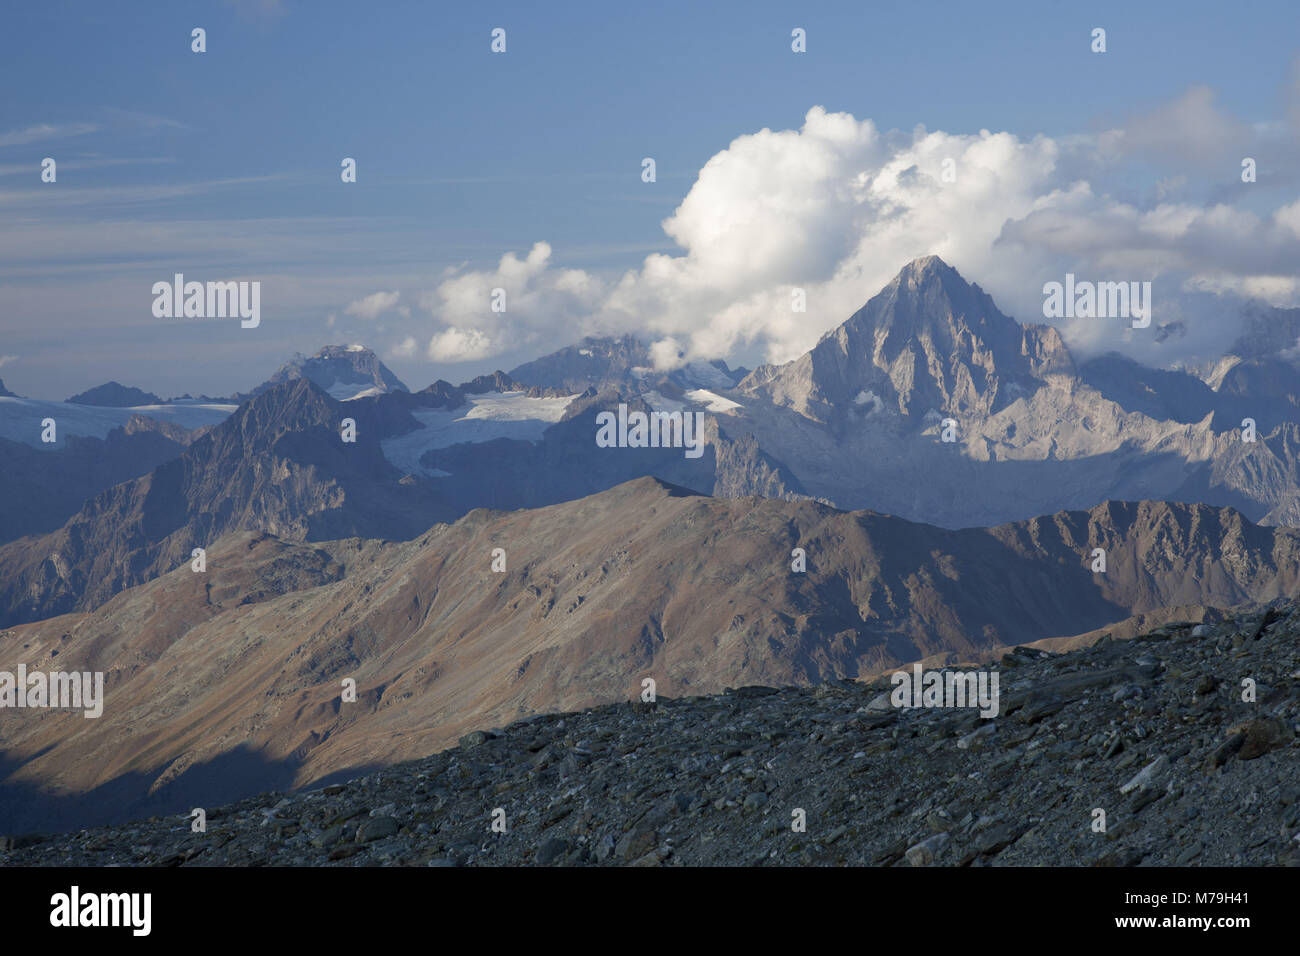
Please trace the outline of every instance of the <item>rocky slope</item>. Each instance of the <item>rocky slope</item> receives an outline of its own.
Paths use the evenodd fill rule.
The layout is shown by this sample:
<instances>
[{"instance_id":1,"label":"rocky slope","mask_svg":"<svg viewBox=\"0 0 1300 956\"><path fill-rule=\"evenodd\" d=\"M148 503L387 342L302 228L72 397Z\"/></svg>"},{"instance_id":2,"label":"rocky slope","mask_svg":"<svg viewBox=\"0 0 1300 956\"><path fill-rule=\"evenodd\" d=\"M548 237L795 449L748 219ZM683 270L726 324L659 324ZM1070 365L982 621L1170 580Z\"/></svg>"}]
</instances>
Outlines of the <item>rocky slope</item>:
<instances>
[{"instance_id":1,"label":"rocky slope","mask_svg":"<svg viewBox=\"0 0 1300 956\"><path fill-rule=\"evenodd\" d=\"M887 683L826 682L810 688L743 687L720 695L617 704L570 714L539 715L496 730L470 732L451 750L311 791L267 793L226 806L195 798L206 813L206 832L192 832L188 804L184 813L57 836L15 835L0 840L0 862L8 865L315 866L533 865L1216 866L1300 865L1300 657L1300 610L1285 601L1265 611L1234 615L1215 627L1170 626L1131 641L1106 641L1060 656L1017 650L998 664L1001 712L992 719L966 708L894 708ZM1246 680L1254 682L1253 700L1243 700Z\"/></svg>"},{"instance_id":2,"label":"rocky slope","mask_svg":"<svg viewBox=\"0 0 1300 956\"><path fill-rule=\"evenodd\" d=\"M159 579L123 592L91 614L58 617L0 632L0 659L30 667L104 670L108 701L97 721L62 712L28 712L4 725L0 809L34 825L62 825L206 799L232 799L269 785L290 786L426 754L475 726L624 699L649 676L668 697L715 692L735 683L799 684L870 675L913 660L982 660L1007 646L1092 632L1142 614L1275 598L1300 588L1300 532L1255 527L1231 510L1149 503L1114 503L986 530L949 531L872 513L844 513L813 502L707 498L642 478L576 502L519 512L477 512L404 543L352 540L302 544L258 534L230 535L208 549L206 572L194 574L187 562ZM340 703L343 679L356 680L358 702ZM1107 550L1107 573L1091 572L1091 552ZM807 572L791 570L794 548L806 551ZM506 570L491 569L499 547Z\"/></svg>"},{"instance_id":3,"label":"rocky slope","mask_svg":"<svg viewBox=\"0 0 1300 956\"><path fill-rule=\"evenodd\" d=\"M28 444L0 438L0 454L5 466L0 471L0 544L28 535L52 532L77 513L87 499L114 485L140 476L180 455L189 444L203 434L202 430L188 430L176 425L135 416L122 428L114 429L103 439L70 435L60 447L36 448Z\"/></svg>"},{"instance_id":4,"label":"rocky slope","mask_svg":"<svg viewBox=\"0 0 1300 956\"><path fill-rule=\"evenodd\" d=\"M35 532L48 533L0 547L0 626L96 608L115 594L187 562L192 550L233 531L263 531L294 540L315 541L352 535L406 540L479 507L532 508L577 499L647 474L706 493L736 496L756 493L789 500L810 498L792 473L747 438L733 439L708 415L704 425L705 453L698 459L685 458L681 449L600 449L595 444L597 414L625 403L634 410L650 411L646 402L614 392L583 395L570 402L557 423L523 421L534 438L486 437L475 428L488 422L470 400L483 396L487 404L517 402L501 392L524 387L498 372L456 387L440 381L416 394L400 391L336 402L306 375L264 390L183 449L174 446L128 458L132 470L90 467L72 492L36 511L28 506L59 489L46 452L19 451L12 481L16 492L32 492L13 500L23 518L0 530L0 541ZM456 439L423 438L431 415L464 430ZM357 422L356 443L344 444L338 430L345 417ZM557 398L557 392L533 386L522 404ZM158 462L165 462L132 481L104 488ZM64 455L70 466L87 463L84 455ZM415 450L406 455L393 454L392 441ZM77 511L76 494L94 494Z\"/></svg>"},{"instance_id":5,"label":"rocky slope","mask_svg":"<svg viewBox=\"0 0 1300 956\"><path fill-rule=\"evenodd\" d=\"M67 611L96 607L121 590L188 563L193 548L211 546L221 535L240 530L265 530L292 538L381 537L408 536L432 523L437 510L428 488L400 484L398 472L384 459L379 446L380 428L364 406L346 411L305 377L265 391L176 456L143 476L99 492L57 531L0 546L0 622L29 620ZM345 445L338 430L345 414L358 419L357 442Z\"/></svg>"}]
</instances>

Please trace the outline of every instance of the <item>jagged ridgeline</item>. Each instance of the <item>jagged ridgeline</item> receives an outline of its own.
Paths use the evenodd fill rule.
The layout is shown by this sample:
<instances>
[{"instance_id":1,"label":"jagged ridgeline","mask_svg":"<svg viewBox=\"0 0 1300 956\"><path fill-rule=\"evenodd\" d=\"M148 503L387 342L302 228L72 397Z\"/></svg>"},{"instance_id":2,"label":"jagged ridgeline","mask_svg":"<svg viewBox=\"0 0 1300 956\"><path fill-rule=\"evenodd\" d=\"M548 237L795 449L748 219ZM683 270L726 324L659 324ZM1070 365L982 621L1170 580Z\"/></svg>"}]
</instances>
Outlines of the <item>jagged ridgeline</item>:
<instances>
[{"instance_id":1,"label":"jagged ridgeline","mask_svg":"<svg viewBox=\"0 0 1300 956\"><path fill-rule=\"evenodd\" d=\"M655 372L647 346L633 338L591 339L517 368L456 386L440 381L412 394L367 348L337 345L289 363L254 391L223 400L180 399L157 406L100 408L0 397L0 440L11 453L4 480L13 492L0 516L0 624L95 608L121 589L151 579L231 531L263 531L306 542L352 535L407 540L477 508L531 508L579 498L646 475L707 494L822 501L951 528L987 526L1118 500L1163 500L1233 507L1266 526L1300 523L1299 367L1279 355L1271 334L1297 326L1289 312L1263 315L1204 381L1188 372L1152 370L1115 355L1077 364L1055 330L1005 317L988 295L934 256L909 263L888 286L804 356L784 366L733 370L720 361ZM661 448L603 447L597 441L603 415L702 415L705 441L699 459ZM55 446L42 444L40 422L49 417L60 423ZM339 431L345 417L357 422L356 443L345 445ZM108 468L84 468L88 454L105 456ZM147 435L144 420L172 429Z\"/></svg>"},{"instance_id":2,"label":"jagged ridgeline","mask_svg":"<svg viewBox=\"0 0 1300 956\"><path fill-rule=\"evenodd\" d=\"M1294 365L1266 340L1250 334L1207 375L1146 369L1116 355L1078 363L1052 328L1019 324L939 258L917 260L802 358L750 371L714 361L656 370L647 346L632 337L589 340L511 370L412 391L364 347L335 345L292 361L250 393L165 399L113 381L60 404L0 395L0 438L9 454L3 480L19 496L0 513L0 652L36 671L61 663L106 673L104 715L33 714L5 729L5 805L35 826L63 826L315 782L427 753L482 725L504 725L521 715L602 705L632 696L648 674L673 698L744 684L798 685L875 675L903 664L986 660L1027 641L1073 649L1108 633L1125 638L1173 620L1209 621L1209 609L1294 595L1299 575ZM597 440L610 421L671 421L693 422L690 450ZM357 701L340 706L342 680L355 681Z\"/></svg>"},{"instance_id":3,"label":"jagged ridgeline","mask_svg":"<svg viewBox=\"0 0 1300 956\"><path fill-rule=\"evenodd\" d=\"M77 812L123 814L169 800L233 798L272 779L282 786L305 784L379 762L418 757L474 727L506 723L522 714L580 708L629 698L648 675L668 697L716 692L739 683L798 684L868 676L914 661L984 660L1008 647L1049 638L1071 641L1178 617L1203 620L1207 608L1295 593L1300 572L1300 531L1257 527L1230 509L1160 503L1116 503L988 529L952 531L867 512L845 513L815 502L713 498L646 478L577 501L516 513L479 510L404 543L355 538L303 544L260 533L228 534L207 551L203 574L186 564L118 595L92 612L60 616L9 629L5 648L34 670L54 670L62 661L107 674L104 716L92 721L61 713L30 714L7 731L6 753L22 763L6 784L11 795L56 778L71 794L101 793ZM340 705L342 681L355 681L357 702ZM1091 570L1097 548L1108 554L1106 573ZM39 802L42 813L58 813L59 800Z\"/></svg>"}]
</instances>

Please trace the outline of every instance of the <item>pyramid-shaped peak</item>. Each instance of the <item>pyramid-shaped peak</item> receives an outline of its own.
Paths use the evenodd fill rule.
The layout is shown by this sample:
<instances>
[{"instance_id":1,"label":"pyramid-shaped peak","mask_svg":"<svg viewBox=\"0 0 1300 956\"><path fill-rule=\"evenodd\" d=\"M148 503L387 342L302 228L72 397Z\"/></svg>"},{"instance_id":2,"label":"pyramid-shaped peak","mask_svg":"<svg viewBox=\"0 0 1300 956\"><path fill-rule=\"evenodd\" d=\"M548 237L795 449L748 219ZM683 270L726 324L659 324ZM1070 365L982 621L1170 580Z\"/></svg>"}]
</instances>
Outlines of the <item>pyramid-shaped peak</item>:
<instances>
[{"instance_id":1,"label":"pyramid-shaped peak","mask_svg":"<svg viewBox=\"0 0 1300 956\"><path fill-rule=\"evenodd\" d=\"M809 353L781 367L758 369L740 388L764 393L775 403L787 405L818 421L858 422L871 409L922 419L931 412L987 416L1040 386L1044 374L1070 371L1073 365L1058 335L1022 325L1000 311L990 296L935 254L910 261L891 282L841 325L827 333Z\"/></svg>"},{"instance_id":2,"label":"pyramid-shaped peak","mask_svg":"<svg viewBox=\"0 0 1300 956\"><path fill-rule=\"evenodd\" d=\"M956 270L937 255L929 255L911 261L900 270L893 281L898 284L920 286L933 279L944 280L954 279L966 285L964 280Z\"/></svg>"},{"instance_id":3,"label":"pyramid-shaped peak","mask_svg":"<svg viewBox=\"0 0 1300 956\"><path fill-rule=\"evenodd\" d=\"M1019 353L1022 329L1019 323L1000 312L993 300L979 285L968 281L953 267L935 254L913 260L903 267L887 285L845 324L887 332L896 342L899 335L935 334L942 340L941 349L948 353L959 339L973 335L995 349L1006 348Z\"/></svg>"},{"instance_id":4,"label":"pyramid-shaped peak","mask_svg":"<svg viewBox=\"0 0 1300 956\"><path fill-rule=\"evenodd\" d=\"M961 329L969 328L982 338L993 328L1000 328L1005 335L1016 338L1021 334L1019 324L1002 314L991 299L978 285L968 282L951 266L935 254L913 260L903 267L888 284L849 320L848 324L868 326L898 334L919 333L922 329L941 330L944 340L959 335Z\"/></svg>"},{"instance_id":5,"label":"pyramid-shaped peak","mask_svg":"<svg viewBox=\"0 0 1300 956\"><path fill-rule=\"evenodd\" d=\"M933 254L915 259L906 265L902 271L917 274L924 274L932 272L947 271L951 272L956 271L938 255Z\"/></svg>"},{"instance_id":6,"label":"pyramid-shaped peak","mask_svg":"<svg viewBox=\"0 0 1300 956\"><path fill-rule=\"evenodd\" d=\"M242 405L232 417L302 417L332 421L334 417L329 394L311 379L305 377L279 382L258 393Z\"/></svg>"},{"instance_id":7,"label":"pyramid-shaped peak","mask_svg":"<svg viewBox=\"0 0 1300 956\"><path fill-rule=\"evenodd\" d=\"M252 448L260 452L270 448L282 435L292 432L300 432L319 427L335 429L340 416L335 403L324 389L306 376L269 385L244 401L234 413L211 432L209 437L216 447L231 455L242 455Z\"/></svg>"}]
</instances>

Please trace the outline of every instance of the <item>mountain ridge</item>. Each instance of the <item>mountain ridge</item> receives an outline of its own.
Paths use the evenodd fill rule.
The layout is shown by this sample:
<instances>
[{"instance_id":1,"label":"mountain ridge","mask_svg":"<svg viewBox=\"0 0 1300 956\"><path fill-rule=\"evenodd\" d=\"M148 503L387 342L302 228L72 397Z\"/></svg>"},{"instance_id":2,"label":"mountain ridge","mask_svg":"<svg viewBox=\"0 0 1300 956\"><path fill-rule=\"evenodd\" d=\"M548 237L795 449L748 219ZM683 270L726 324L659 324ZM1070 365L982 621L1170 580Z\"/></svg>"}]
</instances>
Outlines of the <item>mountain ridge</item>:
<instances>
[{"instance_id":1,"label":"mountain ridge","mask_svg":"<svg viewBox=\"0 0 1300 956\"><path fill-rule=\"evenodd\" d=\"M369 764L421 756L472 728L536 711L587 707L636 694L648 675L666 696L715 692L739 684L805 684L876 673L915 660L977 661L1007 646L1092 631L1174 605L1219 606L1272 600L1300 589L1300 531L1254 526L1233 510L1157 502L1115 503L991 529L948 530L869 512L843 512L812 501L709 497L653 478L642 478L580 500L515 513L478 509L405 543L354 539L298 543L255 531L228 534L210 546L202 575L184 565L118 594L96 610L13 627L0 636L0 652L35 669L62 666L105 671L110 707L99 721L66 714L34 714L8 736L3 759L16 766L9 786L54 786L62 792L99 792L106 810L116 786L121 811L168 784L184 803L189 770L234 759L235 748L248 746L276 765L292 757L294 785ZM342 679L357 680L356 708L338 704ZM1108 553L1104 575L1089 569L1098 546ZM807 571L792 568L794 548L804 548ZM493 572L494 548L504 549L505 572Z\"/></svg>"},{"instance_id":2,"label":"mountain ridge","mask_svg":"<svg viewBox=\"0 0 1300 956\"><path fill-rule=\"evenodd\" d=\"M605 342L610 354L597 354L598 339L538 361L533 385L501 371L455 386L440 380L416 393L400 389L352 394L363 381L350 381L342 404L322 391L321 380L337 385L336 359L367 381L385 381L374 353L351 345L322 348L325 373L291 364L203 439L167 447L179 457L121 486L77 485L98 494L69 517L67 500L51 501L37 523L9 527L9 538L36 531L45 537L0 546L0 624L95 608L114 593L187 560L191 549L231 530L266 531L305 541L357 534L407 540L484 504L526 509L578 498L647 474L715 496L821 500L848 510L868 509L948 528L997 525L1113 499L1195 501L1237 508L1255 522L1300 525L1300 417L1283 374L1237 380L1228 368L1216 389L1190 373L1149 370L1124 356L1101 357L1076 366L1054 329L1020 325L937 256L915 261L805 356L781 367L762 367L728 389L685 388L693 382L636 367L645 347L631 336ZM594 444L596 415L623 405L641 412L701 411L706 454L692 462L667 449L598 449ZM574 393L535 381L584 382L563 376L592 362L616 385ZM23 487L41 488L40 471L54 468L29 455ZM358 422L358 443L343 446L337 434L344 416ZM1259 423L1256 442L1241 441L1246 411ZM130 476L104 470L95 480Z\"/></svg>"}]
</instances>

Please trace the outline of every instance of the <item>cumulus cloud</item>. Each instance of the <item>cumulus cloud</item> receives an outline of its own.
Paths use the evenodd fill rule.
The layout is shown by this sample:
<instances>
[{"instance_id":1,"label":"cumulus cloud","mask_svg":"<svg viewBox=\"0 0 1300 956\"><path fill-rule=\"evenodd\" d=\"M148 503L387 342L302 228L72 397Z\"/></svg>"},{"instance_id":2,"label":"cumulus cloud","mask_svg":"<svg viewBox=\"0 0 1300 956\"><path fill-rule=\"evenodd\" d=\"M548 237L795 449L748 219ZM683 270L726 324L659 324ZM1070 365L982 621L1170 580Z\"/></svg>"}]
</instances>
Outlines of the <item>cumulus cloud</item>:
<instances>
[{"instance_id":1,"label":"cumulus cloud","mask_svg":"<svg viewBox=\"0 0 1300 956\"><path fill-rule=\"evenodd\" d=\"M649 255L638 267L612 279L553 265L550 245L538 241L523 258L507 252L493 270L451 270L419 303L436 325L426 353L437 362L481 359L522 347L558 348L585 335L629 331L649 339L659 368L756 349L770 362L791 360L851 314L913 258L936 253L992 294L1003 310L1024 322L1043 322L1043 284L1071 273L1084 280L1153 282L1154 327L1182 322L1181 335L1143 336L1122 322L1054 320L1077 352L1124 348L1158 364L1188 361L1224 350L1239 331L1239 299L1251 299L1277 306L1300 305L1300 201L1267 210L1267 187L1239 182L1239 156L1257 134L1215 107L1212 91L1200 86L1114 130L1061 137L1020 137L1006 132L880 131L871 120L813 107L799 129L743 134L710 159L663 228L681 253ZM797 288L806 296L807 312L793 312L790 299ZM495 290L505 290L505 311L493 311Z\"/></svg>"},{"instance_id":2,"label":"cumulus cloud","mask_svg":"<svg viewBox=\"0 0 1300 956\"><path fill-rule=\"evenodd\" d=\"M579 337L595 327L595 316L604 295L604 284L596 277L580 270L554 268L550 264L552 250L548 243L538 241L522 260L513 253L505 253L494 270L453 270L431 291L422 296L419 305L443 327L431 337L427 351L430 358L439 361L465 361L489 357L510 349L552 342L562 328L566 336Z\"/></svg>"},{"instance_id":3,"label":"cumulus cloud","mask_svg":"<svg viewBox=\"0 0 1300 956\"><path fill-rule=\"evenodd\" d=\"M494 345L489 337L477 329L464 329L452 327L435 334L429 344L427 351L428 356L431 360L443 362L459 362L485 358L500 352L501 348Z\"/></svg>"},{"instance_id":4,"label":"cumulus cloud","mask_svg":"<svg viewBox=\"0 0 1300 956\"><path fill-rule=\"evenodd\" d=\"M380 291L364 297L351 303L344 309L344 313L366 320L373 320L383 313L393 309L397 304L400 298L400 293L396 291L386 292Z\"/></svg>"},{"instance_id":5,"label":"cumulus cloud","mask_svg":"<svg viewBox=\"0 0 1300 956\"><path fill-rule=\"evenodd\" d=\"M909 133L880 133L871 121L814 108L801 129L742 136L710 160L665 229L685 249L684 256L649 256L641 269L624 275L606 303L607 310L666 338L681 339L685 359L714 358L744 346L760 346L770 362L786 361L809 349L824 332L848 317L910 260L934 252L982 283L995 272L995 246L1005 221L1027 215L1055 195L1052 177L1060 147L1045 136L1025 141L1005 133L950 134L918 128ZM792 291L798 287L807 295L807 313L792 311Z\"/></svg>"}]
</instances>

